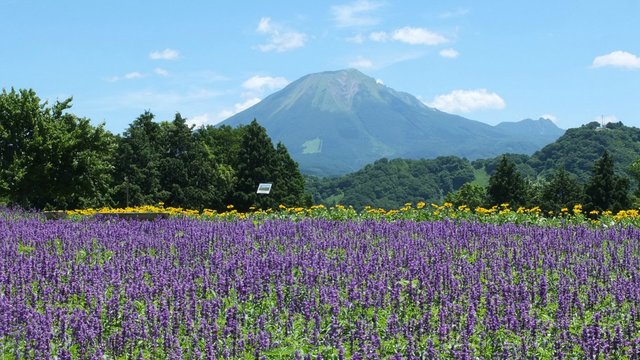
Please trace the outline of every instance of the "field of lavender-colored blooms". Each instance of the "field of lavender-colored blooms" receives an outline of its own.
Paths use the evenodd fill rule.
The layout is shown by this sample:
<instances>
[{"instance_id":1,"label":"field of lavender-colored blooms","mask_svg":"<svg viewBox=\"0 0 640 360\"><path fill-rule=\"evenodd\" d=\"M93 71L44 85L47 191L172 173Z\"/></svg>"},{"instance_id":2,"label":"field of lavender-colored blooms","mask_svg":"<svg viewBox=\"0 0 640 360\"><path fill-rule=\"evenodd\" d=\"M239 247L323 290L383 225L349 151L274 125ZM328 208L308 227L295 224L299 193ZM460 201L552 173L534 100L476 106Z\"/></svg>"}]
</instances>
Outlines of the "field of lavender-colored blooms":
<instances>
[{"instance_id":1,"label":"field of lavender-colored blooms","mask_svg":"<svg viewBox=\"0 0 640 360\"><path fill-rule=\"evenodd\" d=\"M48 221L36 216L7 213L0 217L0 359L118 359L292 359L537 358L638 358L640 351L640 228L619 226L598 229L572 225L557 228L453 221L334 221L318 219L250 221L206 221L183 218L147 221L85 219Z\"/></svg>"}]
</instances>

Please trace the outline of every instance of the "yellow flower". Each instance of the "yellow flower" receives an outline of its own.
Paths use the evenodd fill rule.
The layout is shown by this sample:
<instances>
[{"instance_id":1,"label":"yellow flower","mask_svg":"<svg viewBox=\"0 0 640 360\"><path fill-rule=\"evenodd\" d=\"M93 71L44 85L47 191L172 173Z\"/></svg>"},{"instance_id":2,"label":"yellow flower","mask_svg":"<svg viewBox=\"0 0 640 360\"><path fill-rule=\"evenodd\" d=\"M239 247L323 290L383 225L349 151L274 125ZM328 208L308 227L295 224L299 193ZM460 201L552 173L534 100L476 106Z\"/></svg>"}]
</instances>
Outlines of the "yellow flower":
<instances>
[{"instance_id":1,"label":"yellow flower","mask_svg":"<svg viewBox=\"0 0 640 360\"><path fill-rule=\"evenodd\" d=\"M228 209L233 209L234 207L234 205L230 204L225 207Z\"/></svg>"},{"instance_id":2,"label":"yellow flower","mask_svg":"<svg viewBox=\"0 0 640 360\"><path fill-rule=\"evenodd\" d=\"M423 201L419 201L421 202L418 202L416 206L418 208L416 209L421 209L425 207L426 205L427 204Z\"/></svg>"}]
</instances>

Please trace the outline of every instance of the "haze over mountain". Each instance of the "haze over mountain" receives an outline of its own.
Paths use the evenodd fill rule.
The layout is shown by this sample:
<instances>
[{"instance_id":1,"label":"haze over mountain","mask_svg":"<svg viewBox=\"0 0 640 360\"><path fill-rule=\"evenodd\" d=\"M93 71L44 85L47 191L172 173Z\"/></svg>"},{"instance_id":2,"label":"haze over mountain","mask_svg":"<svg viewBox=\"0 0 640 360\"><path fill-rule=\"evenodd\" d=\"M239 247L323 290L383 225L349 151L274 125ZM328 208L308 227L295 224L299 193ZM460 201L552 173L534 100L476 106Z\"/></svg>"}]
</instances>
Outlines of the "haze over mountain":
<instances>
[{"instance_id":1,"label":"haze over mountain","mask_svg":"<svg viewBox=\"0 0 640 360\"><path fill-rule=\"evenodd\" d=\"M493 126L428 107L415 97L407 93L396 91L353 69L310 74L297 80L253 106L225 120L220 124L234 126L248 123L255 118L266 129L273 140L283 142L304 173L325 176L338 175L354 171L380 158L432 158L445 155L453 155L472 159L492 157L506 152L529 154L554 141L565 132L549 120L543 119L500 124Z\"/></svg>"}]
</instances>

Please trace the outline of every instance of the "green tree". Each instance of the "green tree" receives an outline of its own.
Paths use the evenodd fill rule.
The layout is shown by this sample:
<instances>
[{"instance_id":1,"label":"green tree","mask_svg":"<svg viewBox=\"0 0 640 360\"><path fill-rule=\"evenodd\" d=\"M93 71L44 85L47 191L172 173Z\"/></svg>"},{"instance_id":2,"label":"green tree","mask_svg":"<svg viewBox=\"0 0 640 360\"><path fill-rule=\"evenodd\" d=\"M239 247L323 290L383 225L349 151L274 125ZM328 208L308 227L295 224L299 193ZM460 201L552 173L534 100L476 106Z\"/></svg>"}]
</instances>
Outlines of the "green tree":
<instances>
[{"instance_id":1,"label":"green tree","mask_svg":"<svg viewBox=\"0 0 640 360\"><path fill-rule=\"evenodd\" d=\"M610 210L614 212L629 208L630 204L629 193L629 181L628 179L615 174L613 160L607 151L605 150L601 158L596 161L593 168L593 174L590 180L585 187L585 192L587 200L587 210L597 210L599 211Z\"/></svg>"},{"instance_id":2,"label":"green tree","mask_svg":"<svg viewBox=\"0 0 640 360\"><path fill-rule=\"evenodd\" d=\"M240 210L246 211L252 206L263 209L274 208L278 205L277 202L271 194L265 195L256 193L257 188L259 183L272 183L277 180L276 175L277 168L276 163L276 152L271 141L265 129L254 119L250 124L246 126L237 158L238 163L236 171L237 177L237 183L233 198L233 204Z\"/></svg>"},{"instance_id":3,"label":"green tree","mask_svg":"<svg viewBox=\"0 0 640 360\"><path fill-rule=\"evenodd\" d=\"M305 193L305 179L299 170L298 165L291 157L286 147L280 141L276 147L276 154L275 158L276 164L276 175L273 186L273 196L278 203L287 206L306 206L311 205L311 197Z\"/></svg>"},{"instance_id":4,"label":"green tree","mask_svg":"<svg viewBox=\"0 0 640 360\"><path fill-rule=\"evenodd\" d=\"M163 130L162 155L159 166L161 183L165 196L165 201L167 205L187 208L202 209L206 208L219 209L223 208L223 202L229 192L231 180L227 173L227 168L219 164L213 151L193 130L193 126L189 126L178 112L172 122L165 122L160 125Z\"/></svg>"},{"instance_id":5,"label":"green tree","mask_svg":"<svg viewBox=\"0 0 640 360\"><path fill-rule=\"evenodd\" d=\"M557 169L546 183L543 185L541 203L537 204L544 210L558 212L563 208L571 209L577 204L582 204L584 200L584 195L582 187L575 178L562 166Z\"/></svg>"},{"instance_id":6,"label":"green tree","mask_svg":"<svg viewBox=\"0 0 640 360\"><path fill-rule=\"evenodd\" d=\"M50 209L54 208L63 209L105 205L109 203L108 191L111 185L112 165L112 158L115 147L115 138L101 126L93 127L87 118L80 118L67 112L71 105L72 98L57 102L50 108L38 98L33 90L13 90L0 93L0 199L27 208Z\"/></svg>"},{"instance_id":7,"label":"green tree","mask_svg":"<svg viewBox=\"0 0 640 360\"><path fill-rule=\"evenodd\" d=\"M474 209L483 205L486 203L486 189L479 185L472 183L466 183L460 187L457 191L449 193L445 196L445 201L450 202L456 206L467 205L470 209Z\"/></svg>"},{"instance_id":8,"label":"green tree","mask_svg":"<svg viewBox=\"0 0 640 360\"><path fill-rule=\"evenodd\" d=\"M162 200L159 165L161 157L161 129L159 124L153 121L154 116L151 112L147 111L133 121L118 140L118 149L115 164L116 169L115 173L114 200L118 206L133 206L155 204Z\"/></svg>"},{"instance_id":9,"label":"green tree","mask_svg":"<svg viewBox=\"0 0 640 360\"><path fill-rule=\"evenodd\" d=\"M633 193L633 207L640 207L640 159L638 159L629 165L628 169L628 173L632 176L635 181L636 185L636 189Z\"/></svg>"},{"instance_id":10,"label":"green tree","mask_svg":"<svg viewBox=\"0 0 640 360\"><path fill-rule=\"evenodd\" d=\"M489 181L489 186L487 190L490 205L497 205L507 203L512 207L518 207L526 203L526 183L518 171L516 171L514 163L508 159L504 154Z\"/></svg>"}]
</instances>

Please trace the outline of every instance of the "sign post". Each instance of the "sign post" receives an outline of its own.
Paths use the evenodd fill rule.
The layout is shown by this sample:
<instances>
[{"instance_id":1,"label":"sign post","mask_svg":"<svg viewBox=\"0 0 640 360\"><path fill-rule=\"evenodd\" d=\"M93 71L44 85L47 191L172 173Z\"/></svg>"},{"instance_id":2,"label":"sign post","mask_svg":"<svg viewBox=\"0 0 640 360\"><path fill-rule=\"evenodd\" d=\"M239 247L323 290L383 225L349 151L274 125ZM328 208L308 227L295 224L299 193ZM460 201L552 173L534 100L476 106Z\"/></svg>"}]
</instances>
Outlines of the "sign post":
<instances>
[{"instance_id":1,"label":"sign post","mask_svg":"<svg viewBox=\"0 0 640 360\"><path fill-rule=\"evenodd\" d=\"M257 190L257 194L269 194L271 190L272 186L272 183L260 183L258 186Z\"/></svg>"}]
</instances>

